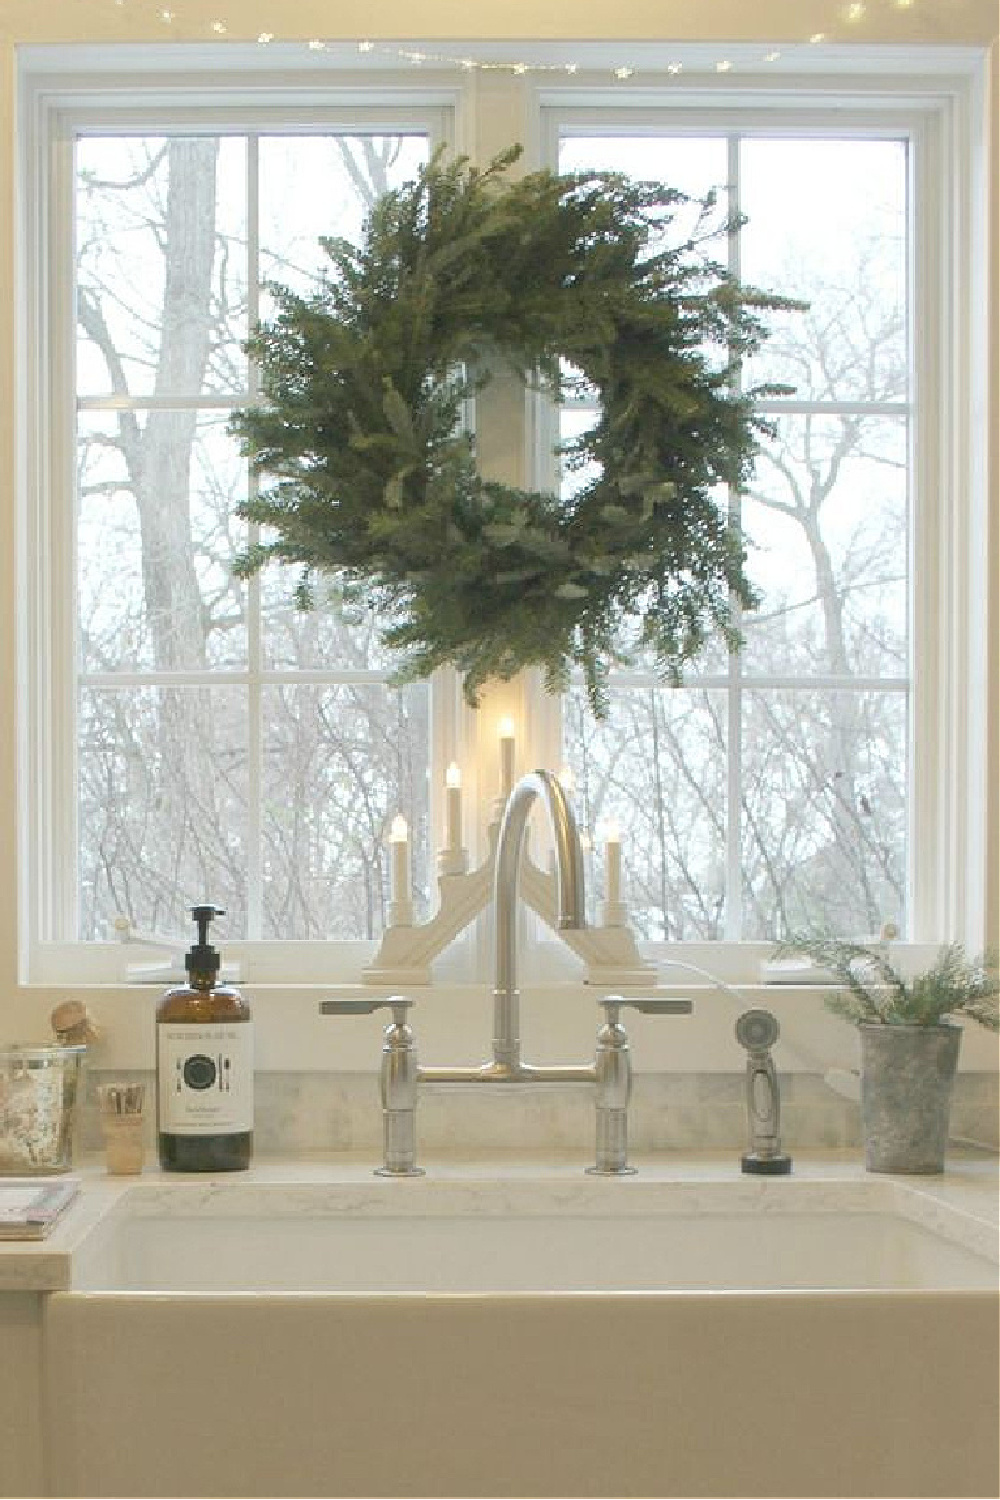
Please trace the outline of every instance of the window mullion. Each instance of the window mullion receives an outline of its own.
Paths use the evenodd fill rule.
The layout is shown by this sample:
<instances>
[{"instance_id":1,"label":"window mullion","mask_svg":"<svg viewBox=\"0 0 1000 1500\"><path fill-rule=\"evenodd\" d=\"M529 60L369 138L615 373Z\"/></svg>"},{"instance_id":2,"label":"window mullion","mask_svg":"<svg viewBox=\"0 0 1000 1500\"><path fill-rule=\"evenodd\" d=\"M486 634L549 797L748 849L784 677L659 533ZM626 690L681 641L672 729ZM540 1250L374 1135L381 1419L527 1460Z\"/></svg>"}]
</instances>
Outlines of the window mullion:
<instances>
[{"instance_id":1,"label":"window mullion","mask_svg":"<svg viewBox=\"0 0 1000 1500\"><path fill-rule=\"evenodd\" d=\"M725 917L725 938L731 942L739 941L742 935L742 907L743 903L741 846L742 830L741 806L742 762L742 690L740 657L734 652L730 652L728 662L727 723L726 751L727 759ZM731 133L727 139L727 175L730 215L738 215L740 199L740 137ZM734 226L727 237L727 263L730 274L738 281L740 273L740 231ZM731 489L728 498L729 523L738 529L742 524L739 494ZM738 624L740 616L739 601L732 600ZM742 380L739 371L733 380L738 389Z\"/></svg>"},{"instance_id":2,"label":"window mullion","mask_svg":"<svg viewBox=\"0 0 1000 1500\"><path fill-rule=\"evenodd\" d=\"M247 938L253 940L263 937L263 807L264 785L263 762L263 724L261 582L259 572L247 582L248 717ZM247 271L248 327L255 329L259 317L260 249L259 178L259 134L253 133L247 136L246 166L247 174ZM250 357L247 372L250 401L256 400L259 392L259 376L255 360ZM248 464L248 499L255 497L259 486L258 476ZM259 528L251 522L247 541L252 545L258 540Z\"/></svg>"}]
</instances>

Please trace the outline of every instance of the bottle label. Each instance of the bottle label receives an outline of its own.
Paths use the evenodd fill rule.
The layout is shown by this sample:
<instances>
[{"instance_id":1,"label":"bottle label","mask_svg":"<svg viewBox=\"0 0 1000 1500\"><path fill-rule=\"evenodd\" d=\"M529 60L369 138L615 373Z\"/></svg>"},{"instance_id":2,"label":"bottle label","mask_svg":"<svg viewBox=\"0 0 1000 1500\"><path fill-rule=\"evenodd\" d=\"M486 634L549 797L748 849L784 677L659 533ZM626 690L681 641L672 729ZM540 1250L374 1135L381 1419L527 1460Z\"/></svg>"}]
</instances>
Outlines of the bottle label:
<instances>
[{"instance_id":1,"label":"bottle label","mask_svg":"<svg viewBox=\"0 0 1000 1500\"><path fill-rule=\"evenodd\" d=\"M253 1054L252 1023L175 1024L166 1022L157 1024L157 1050L159 1129L162 1133L181 1135L211 1135L252 1131L253 1125Z\"/></svg>"}]
</instances>

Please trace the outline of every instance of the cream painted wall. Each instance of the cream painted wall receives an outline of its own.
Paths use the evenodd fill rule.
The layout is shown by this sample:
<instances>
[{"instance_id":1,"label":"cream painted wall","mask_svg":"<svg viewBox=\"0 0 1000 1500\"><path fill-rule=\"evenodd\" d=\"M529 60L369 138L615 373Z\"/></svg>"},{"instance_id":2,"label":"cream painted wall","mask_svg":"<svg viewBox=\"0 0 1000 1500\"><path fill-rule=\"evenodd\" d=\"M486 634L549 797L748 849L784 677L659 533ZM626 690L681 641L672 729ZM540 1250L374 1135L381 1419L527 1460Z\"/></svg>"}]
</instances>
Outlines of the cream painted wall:
<instances>
[{"instance_id":1,"label":"cream painted wall","mask_svg":"<svg viewBox=\"0 0 1000 1500\"><path fill-rule=\"evenodd\" d=\"M18 988L16 821L17 784L15 492L18 461L13 293L15 258L15 58L18 45L37 43L107 43L115 41L219 41L211 23L222 20L231 39L254 39L265 29L280 40L306 38L395 40L414 37L413 0L384 0L376 15L369 0L341 0L335 8L326 0L168 0L175 17L168 27L160 18L161 0L0 0L0 539L0 835L0 1037L44 1033L49 1008L61 994ZM551 0L543 8L534 0L490 0L472 8L466 0L426 0L419 13L420 38L506 39L749 40L799 42L822 30L831 42L990 43L1000 30L996 0L918 0L914 7L900 10L893 0L869 0L863 25L850 26L841 0L631 0L629 6L612 6L605 0ZM992 617L988 624L994 683L1000 670L998 586L1000 427L997 417L997 362L994 351L990 419L994 431L992 484ZM1000 901L1000 797L994 796L989 838L990 888L994 911ZM998 308L996 270L1000 257L996 204L996 160L1000 160L996 88L993 92L994 189L992 306ZM997 696L992 694L990 734L993 767L1000 749Z\"/></svg>"},{"instance_id":2,"label":"cream painted wall","mask_svg":"<svg viewBox=\"0 0 1000 1500\"><path fill-rule=\"evenodd\" d=\"M411 0L383 0L376 11L367 0L342 0L334 7L326 0L168 0L174 19L168 30L178 40L213 40L212 22L222 19L233 38L254 39L264 29L281 38L396 38L561 39L801 40L820 30L834 40L989 42L997 32L997 0L919 0L901 10L895 0L868 0L863 26L846 22L844 0L631 0L628 6L612 6L604 0L508 0L425 0L419 9L419 32L415 32L416 12ZM19 42L59 42L162 39L166 28L159 15L167 0L88 0L5 0L0 6L0 34Z\"/></svg>"}]
</instances>

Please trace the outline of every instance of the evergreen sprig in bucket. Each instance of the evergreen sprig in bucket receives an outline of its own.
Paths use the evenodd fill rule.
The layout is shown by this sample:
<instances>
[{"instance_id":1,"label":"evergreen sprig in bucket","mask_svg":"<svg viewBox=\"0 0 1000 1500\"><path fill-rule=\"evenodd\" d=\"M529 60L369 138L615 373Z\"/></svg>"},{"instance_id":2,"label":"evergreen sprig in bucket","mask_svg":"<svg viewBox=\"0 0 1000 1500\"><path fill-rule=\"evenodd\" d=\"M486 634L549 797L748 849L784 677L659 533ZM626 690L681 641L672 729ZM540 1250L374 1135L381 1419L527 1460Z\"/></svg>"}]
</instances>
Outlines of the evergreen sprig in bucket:
<instances>
[{"instance_id":1,"label":"evergreen sprig in bucket","mask_svg":"<svg viewBox=\"0 0 1000 1500\"><path fill-rule=\"evenodd\" d=\"M875 1172L938 1173L943 1170L954 1081L963 1031L950 1018L965 1015L994 1031L1000 1031L1000 984L995 961L985 957L968 961L960 944L943 945L931 967L911 978L903 977L881 949L824 937L799 936L782 945L781 952L804 954L834 976L841 987L826 997L827 1007L859 1026L862 1053L861 1098L866 1167Z\"/></svg>"}]
</instances>

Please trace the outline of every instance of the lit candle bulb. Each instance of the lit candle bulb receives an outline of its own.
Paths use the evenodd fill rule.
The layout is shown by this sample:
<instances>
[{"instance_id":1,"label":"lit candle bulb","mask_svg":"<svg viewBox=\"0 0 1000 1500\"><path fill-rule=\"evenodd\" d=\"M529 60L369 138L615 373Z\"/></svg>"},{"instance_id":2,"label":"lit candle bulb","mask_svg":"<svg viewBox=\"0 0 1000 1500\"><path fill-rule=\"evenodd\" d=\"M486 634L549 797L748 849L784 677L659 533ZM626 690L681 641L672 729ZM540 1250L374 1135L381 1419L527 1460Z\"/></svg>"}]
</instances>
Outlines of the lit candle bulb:
<instances>
[{"instance_id":1,"label":"lit candle bulb","mask_svg":"<svg viewBox=\"0 0 1000 1500\"><path fill-rule=\"evenodd\" d=\"M508 717L502 717L499 723L500 779L500 795L505 801L513 788L514 774L514 758L515 746L513 721Z\"/></svg>"},{"instance_id":2,"label":"lit candle bulb","mask_svg":"<svg viewBox=\"0 0 1000 1500\"><path fill-rule=\"evenodd\" d=\"M462 814L461 771L457 764L453 762L446 769L446 829L445 846L448 853L456 853L462 848Z\"/></svg>"},{"instance_id":3,"label":"lit candle bulb","mask_svg":"<svg viewBox=\"0 0 1000 1500\"><path fill-rule=\"evenodd\" d=\"M557 778L567 796L571 796L575 790L575 777L572 768L568 766L564 766L559 770Z\"/></svg>"},{"instance_id":4,"label":"lit candle bulb","mask_svg":"<svg viewBox=\"0 0 1000 1500\"><path fill-rule=\"evenodd\" d=\"M410 855L408 829L405 818L401 815L396 815L392 821L389 838L391 851L390 876L390 899L397 911L401 921L403 912L410 902Z\"/></svg>"},{"instance_id":5,"label":"lit candle bulb","mask_svg":"<svg viewBox=\"0 0 1000 1500\"><path fill-rule=\"evenodd\" d=\"M619 826L615 820L608 820L604 827L605 849L605 905L610 910L615 910L621 901L621 846Z\"/></svg>"}]
</instances>

